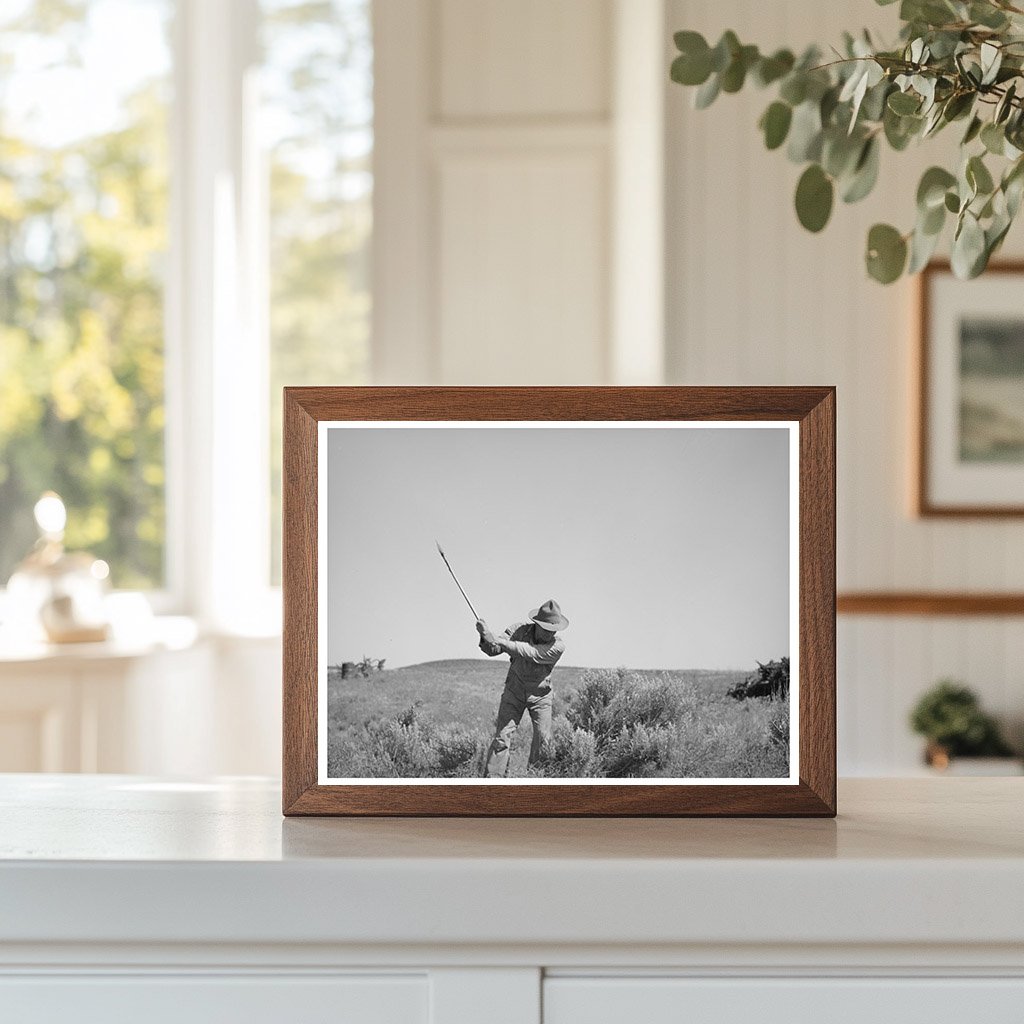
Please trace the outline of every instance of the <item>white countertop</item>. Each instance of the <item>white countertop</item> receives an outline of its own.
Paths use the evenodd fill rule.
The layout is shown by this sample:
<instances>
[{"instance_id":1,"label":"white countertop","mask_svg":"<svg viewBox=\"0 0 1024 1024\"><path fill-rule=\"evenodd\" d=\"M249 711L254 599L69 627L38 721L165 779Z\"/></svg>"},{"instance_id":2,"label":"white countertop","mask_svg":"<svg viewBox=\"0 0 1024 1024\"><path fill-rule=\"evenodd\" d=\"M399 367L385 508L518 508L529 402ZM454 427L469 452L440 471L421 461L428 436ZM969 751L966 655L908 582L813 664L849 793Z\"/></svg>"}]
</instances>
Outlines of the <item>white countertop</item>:
<instances>
[{"instance_id":1,"label":"white countertop","mask_svg":"<svg viewBox=\"0 0 1024 1024\"><path fill-rule=\"evenodd\" d=\"M1024 779L841 780L837 820L705 819L283 819L277 783L243 779L180 782L124 776L0 776L0 943L5 942L245 942L476 946L483 944L887 943L1024 946Z\"/></svg>"}]
</instances>

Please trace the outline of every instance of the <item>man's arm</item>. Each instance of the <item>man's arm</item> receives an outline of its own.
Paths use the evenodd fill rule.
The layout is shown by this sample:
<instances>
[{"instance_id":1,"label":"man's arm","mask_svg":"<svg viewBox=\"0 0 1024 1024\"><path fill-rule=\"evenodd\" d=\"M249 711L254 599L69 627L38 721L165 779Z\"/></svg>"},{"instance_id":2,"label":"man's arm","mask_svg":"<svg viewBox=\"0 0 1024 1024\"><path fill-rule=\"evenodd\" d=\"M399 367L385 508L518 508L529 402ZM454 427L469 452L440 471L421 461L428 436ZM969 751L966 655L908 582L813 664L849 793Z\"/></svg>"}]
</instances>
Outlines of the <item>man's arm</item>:
<instances>
[{"instance_id":1,"label":"man's arm","mask_svg":"<svg viewBox=\"0 0 1024 1024\"><path fill-rule=\"evenodd\" d=\"M495 644L502 652L517 656L536 664L555 664L564 652L564 642L559 638L554 638L550 643L540 644L534 644L524 641L511 640L514 630L505 632L509 635L495 638Z\"/></svg>"},{"instance_id":2,"label":"man's arm","mask_svg":"<svg viewBox=\"0 0 1024 1024\"><path fill-rule=\"evenodd\" d=\"M482 620L477 620L476 627L480 637L479 646L480 650L489 657L494 657L503 653L501 649L496 643L494 637L486 623Z\"/></svg>"}]
</instances>

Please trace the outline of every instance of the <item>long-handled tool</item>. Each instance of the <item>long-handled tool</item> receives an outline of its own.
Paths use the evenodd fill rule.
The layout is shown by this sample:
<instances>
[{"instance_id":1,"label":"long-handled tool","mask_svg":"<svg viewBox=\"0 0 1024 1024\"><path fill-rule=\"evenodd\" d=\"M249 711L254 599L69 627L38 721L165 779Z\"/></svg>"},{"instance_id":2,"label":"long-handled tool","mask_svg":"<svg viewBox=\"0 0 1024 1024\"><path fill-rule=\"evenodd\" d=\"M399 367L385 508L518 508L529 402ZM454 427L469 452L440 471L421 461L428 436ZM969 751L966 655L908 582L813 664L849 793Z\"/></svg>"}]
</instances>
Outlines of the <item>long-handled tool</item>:
<instances>
[{"instance_id":1,"label":"long-handled tool","mask_svg":"<svg viewBox=\"0 0 1024 1024\"><path fill-rule=\"evenodd\" d=\"M435 541L438 551L467 604L473 614L476 621L480 621L480 617L473 606L465 591L451 567L445 554L439 543Z\"/></svg>"}]
</instances>

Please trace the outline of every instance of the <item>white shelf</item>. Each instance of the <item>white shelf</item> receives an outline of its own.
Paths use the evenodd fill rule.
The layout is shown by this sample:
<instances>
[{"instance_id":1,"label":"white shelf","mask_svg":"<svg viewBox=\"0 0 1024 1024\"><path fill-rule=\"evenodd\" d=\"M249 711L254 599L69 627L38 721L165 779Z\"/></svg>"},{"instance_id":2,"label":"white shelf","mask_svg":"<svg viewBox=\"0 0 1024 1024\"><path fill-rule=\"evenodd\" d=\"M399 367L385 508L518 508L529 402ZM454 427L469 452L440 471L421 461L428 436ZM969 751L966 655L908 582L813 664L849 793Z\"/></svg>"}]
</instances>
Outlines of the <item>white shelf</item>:
<instances>
[{"instance_id":1,"label":"white shelf","mask_svg":"<svg viewBox=\"0 0 1024 1024\"><path fill-rule=\"evenodd\" d=\"M0 881L6 912L0 919L1 942L261 941L429 947L437 951L518 946L671 946L843 944L1024 944L1024 788L1014 779L846 780L840 788L840 818L831 820L597 820L281 819L277 784L252 780L169 781L127 777L7 776L0 784Z\"/></svg>"}]
</instances>

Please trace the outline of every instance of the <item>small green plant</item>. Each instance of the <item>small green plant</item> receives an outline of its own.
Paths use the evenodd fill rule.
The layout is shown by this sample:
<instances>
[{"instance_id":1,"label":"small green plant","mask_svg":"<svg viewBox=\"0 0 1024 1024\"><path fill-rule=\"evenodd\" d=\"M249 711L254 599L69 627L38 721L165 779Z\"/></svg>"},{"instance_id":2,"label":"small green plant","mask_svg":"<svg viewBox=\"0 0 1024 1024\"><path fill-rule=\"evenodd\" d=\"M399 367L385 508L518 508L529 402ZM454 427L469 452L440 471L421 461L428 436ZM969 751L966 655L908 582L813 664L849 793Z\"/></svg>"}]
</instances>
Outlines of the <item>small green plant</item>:
<instances>
[{"instance_id":1,"label":"small green plant","mask_svg":"<svg viewBox=\"0 0 1024 1024\"><path fill-rule=\"evenodd\" d=\"M899 44L879 47L865 30L858 39L848 33L829 56L814 45L798 57L786 48L767 55L727 30L713 47L698 33L684 30L674 35L679 54L671 65L672 80L696 88L696 107L707 108L720 93L736 93L749 81L777 93L758 123L769 151L785 146L789 160L806 166L796 186L795 203L798 221L810 232L821 231L830 219L836 194L846 203L858 202L872 191L879 176L882 143L899 152L957 122L964 126L958 168L930 167L917 186L915 226L905 232L887 224L875 224L867 234L866 265L869 275L884 285L922 269L933 256L949 216L954 220L951 267L959 278L976 278L1002 244L1024 198L1024 10L1009 0L901 0ZM875 0L882 7L897 0Z\"/></svg>"},{"instance_id":2,"label":"small green plant","mask_svg":"<svg viewBox=\"0 0 1024 1024\"><path fill-rule=\"evenodd\" d=\"M977 696L971 689L951 680L943 680L923 695L910 716L910 724L915 732L925 737L949 756L1010 756L1013 752L1003 738L995 720L981 709Z\"/></svg>"}]
</instances>

